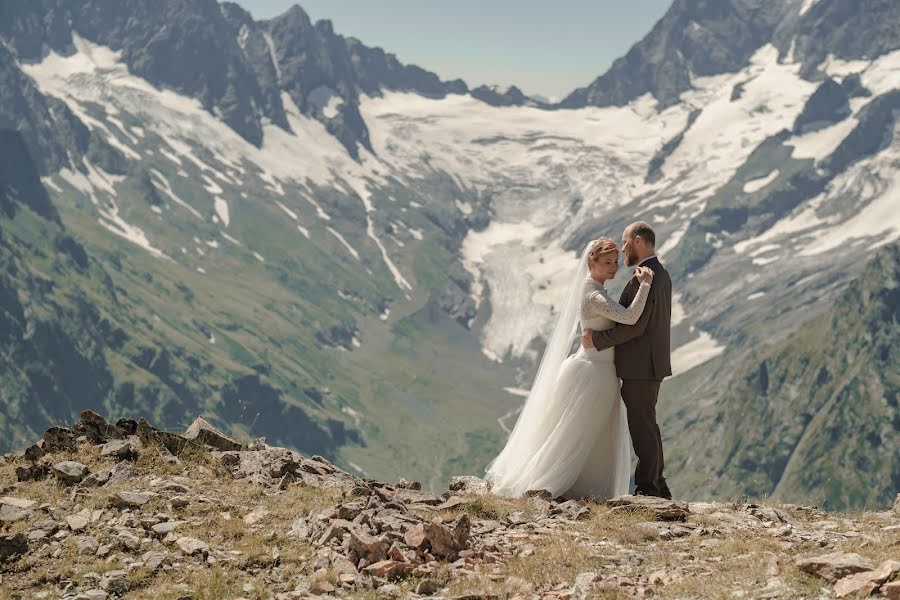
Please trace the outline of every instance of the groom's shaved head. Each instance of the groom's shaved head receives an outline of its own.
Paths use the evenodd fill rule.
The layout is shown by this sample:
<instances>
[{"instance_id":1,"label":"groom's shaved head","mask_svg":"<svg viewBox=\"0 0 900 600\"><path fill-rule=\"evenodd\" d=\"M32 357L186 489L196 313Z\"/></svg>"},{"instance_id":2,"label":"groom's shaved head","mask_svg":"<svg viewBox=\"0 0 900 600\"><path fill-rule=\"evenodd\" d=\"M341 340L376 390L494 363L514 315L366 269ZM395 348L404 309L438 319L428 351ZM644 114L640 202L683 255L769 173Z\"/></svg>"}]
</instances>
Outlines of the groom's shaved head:
<instances>
[{"instance_id":1,"label":"groom's shaved head","mask_svg":"<svg viewBox=\"0 0 900 600\"><path fill-rule=\"evenodd\" d=\"M655 247L655 233L650 225L643 221L638 221L631 224L625 229L624 236L628 238L635 237L639 237L650 245Z\"/></svg>"}]
</instances>

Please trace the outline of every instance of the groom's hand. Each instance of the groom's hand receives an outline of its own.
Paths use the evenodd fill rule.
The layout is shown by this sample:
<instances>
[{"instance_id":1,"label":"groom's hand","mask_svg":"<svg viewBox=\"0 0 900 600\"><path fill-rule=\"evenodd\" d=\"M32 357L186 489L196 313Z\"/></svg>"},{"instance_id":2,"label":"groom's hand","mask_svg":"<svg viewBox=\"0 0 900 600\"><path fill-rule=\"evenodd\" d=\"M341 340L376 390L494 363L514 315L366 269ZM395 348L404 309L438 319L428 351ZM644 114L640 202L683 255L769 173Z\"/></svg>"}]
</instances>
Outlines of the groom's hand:
<instances>
[{"instance_id":1,"label":"groom's hand","mask_svg":"<svg viewBox=\"0 0 900 600\"><path fill-rule=\"evenodd\" d=\"M590 349L594 348L592 337L593 331L590 329L585 329L582 333L582 344L585 349Z\"/></svg>"}]
</instances>

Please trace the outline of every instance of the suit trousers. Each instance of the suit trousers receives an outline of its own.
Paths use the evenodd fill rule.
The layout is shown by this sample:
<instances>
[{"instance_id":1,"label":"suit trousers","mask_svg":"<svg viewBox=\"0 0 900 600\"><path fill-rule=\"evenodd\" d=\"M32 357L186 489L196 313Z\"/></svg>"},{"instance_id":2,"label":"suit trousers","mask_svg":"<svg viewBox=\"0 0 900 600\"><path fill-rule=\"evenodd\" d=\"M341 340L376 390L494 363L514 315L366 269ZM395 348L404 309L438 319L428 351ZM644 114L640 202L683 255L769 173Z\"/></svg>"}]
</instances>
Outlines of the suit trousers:
<instances>
[{"instance_id":1,"label":"suit trousers","mask_svg":"<svg viewBox=\"0 0 900 600\"><path fill-rule=\"evenodd\" d=\"M656 407L661 381L651 380L626 379L622 381L621 395L627 411L628 424L634 450L638 459L635 474L636 494L640 494L672 498L663 474L664 459L661 435L656 419Z\"/></svg>"}]
</instances>

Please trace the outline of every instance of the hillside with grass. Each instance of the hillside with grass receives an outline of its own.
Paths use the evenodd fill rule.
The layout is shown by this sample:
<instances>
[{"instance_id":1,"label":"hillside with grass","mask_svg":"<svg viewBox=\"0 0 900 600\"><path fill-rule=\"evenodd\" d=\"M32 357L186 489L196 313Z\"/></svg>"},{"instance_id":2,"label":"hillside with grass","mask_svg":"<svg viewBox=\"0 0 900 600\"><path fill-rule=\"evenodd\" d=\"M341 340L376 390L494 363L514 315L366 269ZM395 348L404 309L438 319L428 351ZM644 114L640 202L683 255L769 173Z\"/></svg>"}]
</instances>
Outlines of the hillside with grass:
<instances>
[{"instance_id":1,"label":"hillside with grass","mask_svg":"<svg viewBox=\"0 0 900 600\"><path fill-rule=\"evenodd\" d=\"M868 594L897 598L900 593L900 563L896 560L900 534L900 495L893 509L835 514L816 507L765 501L690 502L626 496L603 502L548 497L538 493L519 499L498 498L476 477L454 477L441 495L423 491L417 481L389 483L352 476L319 456L306 456L259 441L238 444L200 418L180 434L159 430L144 420L121 419L114 424L87 410L74 428L53 427L40 442L0 460L0 598L141 599L159 600L241 598L254 599L357 598L550 599L659 597L664 598L813 598Z\"/></svg>"}]
</instances>

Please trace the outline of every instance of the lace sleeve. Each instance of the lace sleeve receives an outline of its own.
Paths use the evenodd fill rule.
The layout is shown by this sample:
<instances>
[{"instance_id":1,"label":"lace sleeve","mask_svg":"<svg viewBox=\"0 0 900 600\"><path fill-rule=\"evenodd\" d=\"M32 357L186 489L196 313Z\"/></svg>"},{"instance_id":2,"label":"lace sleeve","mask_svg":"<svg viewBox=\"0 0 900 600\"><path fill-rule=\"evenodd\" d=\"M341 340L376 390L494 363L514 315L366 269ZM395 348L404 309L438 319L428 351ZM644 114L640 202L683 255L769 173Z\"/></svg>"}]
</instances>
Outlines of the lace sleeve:
<instances>
[{"instance_id":1,"label":"lace sleeve","mask_svg":"<svg viewBox=\"0 0 900 600\"><path fill-rule=\"evenodd\" d=\"M585 315L589 317L603 316L617 323L632 325L637 322L645 306L649 293L651 285L646 283L642 283L634 299L627 308L610 298L604 288L590 290L586 296Z\"/></svg>"}]
</instances>

